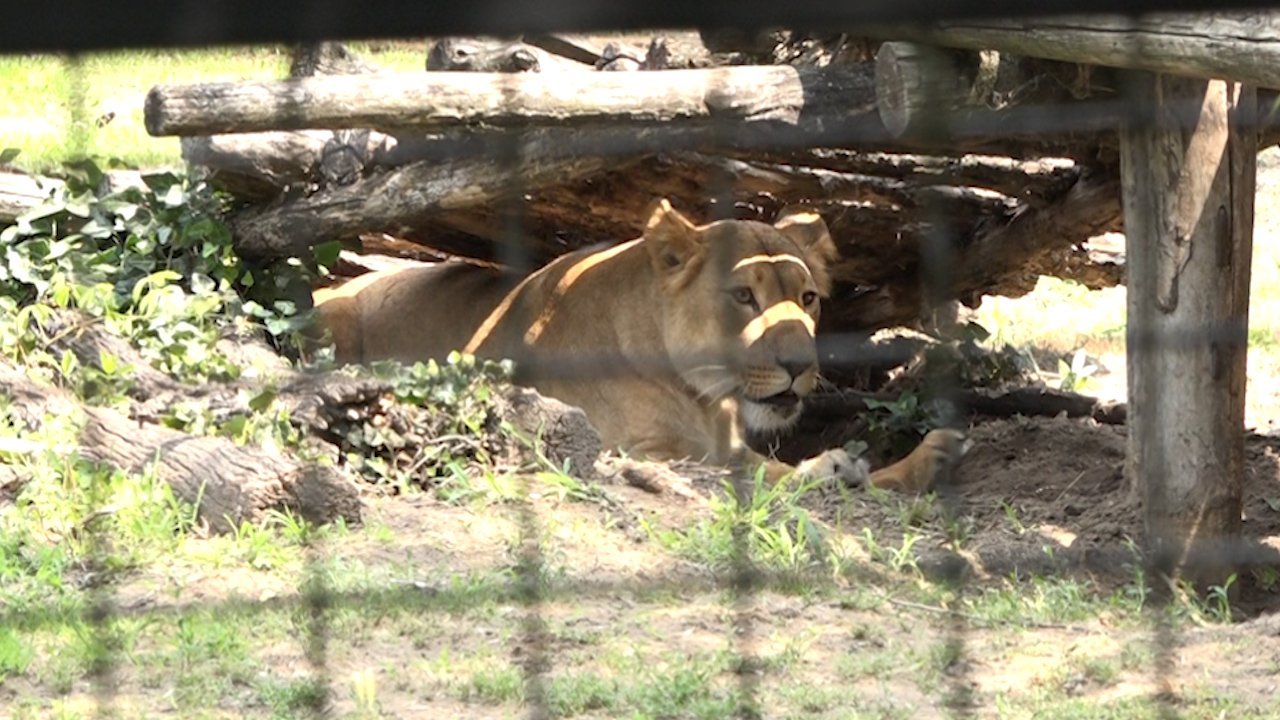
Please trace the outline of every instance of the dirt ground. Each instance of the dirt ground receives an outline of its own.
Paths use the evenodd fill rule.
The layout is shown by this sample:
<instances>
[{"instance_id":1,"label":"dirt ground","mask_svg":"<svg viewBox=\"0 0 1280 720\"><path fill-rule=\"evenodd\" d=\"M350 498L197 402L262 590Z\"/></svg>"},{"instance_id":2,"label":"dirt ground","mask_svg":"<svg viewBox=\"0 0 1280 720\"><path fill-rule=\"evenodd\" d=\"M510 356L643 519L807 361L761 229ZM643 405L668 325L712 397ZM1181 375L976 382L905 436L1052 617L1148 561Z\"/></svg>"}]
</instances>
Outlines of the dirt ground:
<instances>
[{"instance_id":1,"label":"dirt ground","mask_svg":"<svg viewBox=\"0 0 1280 720\"><path fill-rule=\"evenodd\" d=\"M714 519L724 477L679 466L658 493L606 475L588 496L567 497L545 478L534 478L513 498L447 503L431 492L397 495L369 491L363 525L319 540L299 566L271 567L236 557L210 562L229 546L210 536L206 552L138 568L107 592L124 639L109 678L64 673L58 660L74 642L56 633L30 636L42 655L39 667L0 683L0 717L194 717L513 718L517 717L646 718L1094 718L1099 717L1280 718L1280 585L1262 570L1280 554L1280 436L1249 435L1244 516L1245 545L1263 564L1243 570L1231 590L1229 623L1197 611L1167 615L1133 601L1141 511L1123 482L1125 430L1084 419L972 418L972 449L958 469L953 489L930 501L819 487L798 501L819 523L833 554L848 557L846 569L739 583L729 571L664 545L663 531L688 531ZM901 567L872 551L871 541L888 552L915 543ZM305 704L317 684L327 689L322 714Z\"/></svg>"},{"instance_id":2,"label":"dirt ground","mask_svg":"<svg viewBox=\"0 0 1280 720\"><path fill-rule=\"evenodd\" d=\"M1112 708L1113 717L1147 716L1148 706L1126 703L1176 697L1168 707L1186 717L1280 717L1272 703L1280 690L1280 594L1246 572L1236 589L1237 624L1172 629L1162 640L1160 623L1136 626L1099 613L1071 622L1014 622L1012 628L947 614L926 603L898 600L892 585L851 589L847 597L763 590L744 598L730 599L700 567L658 549L638 525L688 527L708 516L707 498L721 490L718 478L693 480L688 494L655 494L622 484L607 484L613 507L534 498L530 517L546 531L541 551L573 590L552 594L537 606L509 607L505 625L535 617L538 631L518 622L524 639L498 652L519 659L521 641L543 654L550 683L583 673L609 676L614 651L666 665L730 650L757 658L762 667L752 673L717 673L715 682L756 698L766 717L954 717L958 707L975 717L1077 717L1064 710L1082 702L1079 717L1098 717L1099 708ZM1130 543L1140 538L1140 509L1123 484L1124 428L1065 418L980 419L970 429L975 445L958 472L956 492L937 501L963 519L967 529L958 555L949 539L923 516L916 546L925 577L955 576L957 555L963 559L965 592L977 595L1004 586L1008 577L1077 577L1093 592L1104 594L1133 581L1135 560ZM389 498L377 510L402 539L418 536L413 545L377 550L382 560L412 552L425 565L456 571L510 563L510 533L522 520L508 508L497 526L465 510L431 504L411 508ZM1248 471L1244 524L1246 539L1262 551L1280 553L1280 438L1252 435L1247 440ZM901 498L869 499L819 491L804 502L835 533L870 533L892 547L910 527ZM425 652L466 654L476 638L502 636L484 620L452 618L451 640L412 650L390 640L378 650L411 664ZM438 692L429 700L385 697L387 714L406 717L422 712L471 717L501 717ZM950 647L958 658L938 672L930 664ZM822 688L838 696L806 695L795 688ZM1038 590L1030 583L1012 592L1032 597ZM361 661L344 657L336 668L356 668ZM1095 668L1119 667L1112 677Z\"/></svg>"}]
</instances>

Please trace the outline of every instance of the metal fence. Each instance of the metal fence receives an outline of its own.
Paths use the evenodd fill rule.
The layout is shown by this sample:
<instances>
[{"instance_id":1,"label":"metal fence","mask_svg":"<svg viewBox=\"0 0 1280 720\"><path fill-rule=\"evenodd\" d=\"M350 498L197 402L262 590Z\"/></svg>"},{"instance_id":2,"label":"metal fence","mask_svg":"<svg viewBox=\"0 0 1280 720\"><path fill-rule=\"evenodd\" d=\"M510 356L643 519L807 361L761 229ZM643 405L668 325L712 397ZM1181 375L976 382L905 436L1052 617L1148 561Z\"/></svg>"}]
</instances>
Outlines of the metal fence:
<instances>
[{"instance_id":1,"label":"metal fence","mask_svg":"<svg viewBox=\"0 0 1280 720\"><path fill-rule=\"evenodd\" d=\"M111 47L195 45L228 42L290 41L365 36L379 37L657 27L730 24L855 28L867 22L911 22L984 16L1012 16L1028 6L995 0L950 3L946 8L913 0L845 4L802 1L787 3L706 3L658 7L633 3L604 4L493 2L464 5L329 2L227 3L120 3L108 11L99 4L62 3L57 13L32 3L10 8L0 31L0 46L10 52L36 49L72 52ZM616 597L634 591L724 591L730 620L724 633L738 664L735 717L772 717L756 686L765 670L758 662L755 601L773 585L792 581L752 563L743 533L736 534L732 570L720 576L704 574L620 582L574 579L547 584L539 515L527 498L518 505L519 540L514 573L502 595L520 612L519 634L507 643L523 677L525 714L538 718L553 716L546 697L546 682L556 665L555 649L549 646L544 610L546 603ZM447 588L415 585L360 592L336 591L322 571L310 571L296 595L262 602L245 601L176 605L163 610L121 608L109 585L96 590L88 612L103 651L93 670L99 715L111 716L119 692L117 672L131 661L112 631L119 618L143 615L168 623L197 607L241 617L250 629L256 613L288 608L300 618L310 676L324 692L316 694L309 711L320 716L330 712L327 690L334 686L330 660L332 620L336 611L401 606L438 614L467 597ZM957 242L941 230L922 233L920 282L927 307L948 301ZM1157 338L1154 331L1131 330L1131 339L1169 353L1176 347L1241 342L1243 328L1214 326ZM972 664L956 661L946 675L945 712L958 717L990 716L994 709L973 703ZM1157 651L1152 675L1167 683L1182 639L1159 611L1152 613L1152 642ZM1073 108L1041 108L1021 121L1058 133L1071 131L1076 121L1092 129L1099 107L1089 107L1087 116ZM942 641L956 659L969 655L970 620L960 613L948 613ZM1125 4L1125 12L1210 8L1206 2L1144 0ZM1114 3L1054 0L1035 9L1046 12L1115 11ZM521 145L515 137L493 160L509 170L513 185L521 182ZM965 515L964 498L947 484L938 495L946 517ZM718 208L734 207L733 177L725 173L722 186L704 188L708 198L723 198ZM1275 559L1247 542L1229 548L1243 562L1275 563ZM520 204L504 214L513 238L523 234ZM739 497L750 495L750 469L738 468L733 475ZM1172 695L1161 695L1160 716L1179 716L1178 700ZM579 357L576 369L608 377L612 369ZM940 397L955 391L955 377L941 375L934 384ZM23 626L28 620L7 612L0 614L0 625ZM855 348L833 360L853 365L864 359ZM1129 118L1142 112L1119 102L1111 112ZM944 138L957 131L942 117L934 131ZM955 580L951 591L961 596L970 590L963 576ZM832 349L862 337L824 338ZM1167 602L1171 597L1158 586L1154 598ZM944 422L958 426L963 420L954 413ZM847 147L857 147L858 137L846 134ZM512 265L528 265L524 258L508 257ZM71 110L83 119L88 113L81 107ZM618 153L632 152L624 141ZM932 227L946 227L942 216Z\"/></svg>"}]
</instances>

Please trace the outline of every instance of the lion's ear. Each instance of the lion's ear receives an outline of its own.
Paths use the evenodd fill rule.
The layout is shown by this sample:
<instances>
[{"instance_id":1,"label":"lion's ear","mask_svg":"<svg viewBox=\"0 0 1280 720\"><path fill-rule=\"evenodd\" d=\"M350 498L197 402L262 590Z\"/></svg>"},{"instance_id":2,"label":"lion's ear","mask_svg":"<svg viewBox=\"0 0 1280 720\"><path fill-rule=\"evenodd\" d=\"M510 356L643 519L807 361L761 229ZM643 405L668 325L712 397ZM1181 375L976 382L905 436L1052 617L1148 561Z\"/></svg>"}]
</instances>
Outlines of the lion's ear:
<instances>
[{"instance_id":1,"label":"lion's ear","mask_svg":"<svg viewBox=\"0 0 1280 720\"><path fill-rule=\"evenodd\" d=\"M830 263L838 258L839 254L828 227L820 215L812 209L798 206L785 208L778 215L774 227L798 245L804 255L804 259L813 275L821 293L825 295L830 291L831 283L829 269Z\"/></svg>"},{"instance_id":2,"label":"lion's ear","mask_svg":"<svg viewBox=\"0 0 1280 720\"><path fill-rule=\"evenodd\" d=\"M689 260L698 254L702 246L701 238L697 226L673 208L666 198L653 203L644 232L644 242L649 251L650 257L659 272L666 273L679 270L688 264Z\"/></svg>"}]
</instances>

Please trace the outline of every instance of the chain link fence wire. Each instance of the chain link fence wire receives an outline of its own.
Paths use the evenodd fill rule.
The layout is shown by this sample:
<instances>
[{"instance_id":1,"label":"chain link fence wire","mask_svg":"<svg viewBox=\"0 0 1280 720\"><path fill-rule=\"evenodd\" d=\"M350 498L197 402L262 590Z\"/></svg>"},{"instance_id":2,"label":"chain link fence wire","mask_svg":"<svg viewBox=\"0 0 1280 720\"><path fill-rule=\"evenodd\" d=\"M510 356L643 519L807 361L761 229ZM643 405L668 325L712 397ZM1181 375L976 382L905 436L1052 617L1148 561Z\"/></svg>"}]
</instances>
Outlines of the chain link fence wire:
<instances>
[{"instance_id":1,"label":"chain link fence wire","mask_svg":"<svg viewBox=\"0 0 1280 720\"><path fill-rule=\"evenodd\" d=\"M663 27L694 23L855 24L1006 15L1026 10L1025 4L994 1L950 3L945 10L932 3L897 0L853 5L825 2L723 3L655 8L629 3L594 4L493 2L456 6L367 3L126 3L145 13L106 12L129 23L103 22L99 4L63 3L65 13L30 4L9 10L22 17L0 32L10 50L42 48L70 51L127 45L161 46L229 41L256 42L364 35L382 36L591 28ZM520 669L525 717L553 718L546 687L556 668L555 650L549 644L547 604L611 598L634 591L721 592L736 683L735 717L770 717L759 686L766 669L759 652L759 595L790 579L753 561L747 525L734 526L728 574L595 582L577 579L549 581L543 527L526 478L513 509L518 535L514 572L503 596L521 610L517 634L506 643L511 664ZM161 610L119 609L111 583L93 584L85 613L93 631L92 685L99 717L114 716L119 692L118 669L130 661L120 648L118 622L145 616L169 623L195 610L235 614L250 628L257 613L287 608L299 618L312 688L304 711L315 717L330 716L336 690L331 660L333 613L399 604L429 615L467 598L446 587L408 587L378 591L335 591L325 570L328 548L307 542L304 578L297 596L264 601L226 601L177 604ZM513 131L497 133L463 152L485 154L508 171L509 185L501 217L507 241L499 244L502 264L526 269L536 263L519 240L528 234L522 168L527 136ZM1084 102L1067 107L1012 108L1001 119L1001 131L1016 135L1092 132L1138 114L1123 99ZM948 204L925 207L932 229L922 234L920 280L924 308L942 312L952 300L956 250L963 242L946 231ZM976 706L971 618L951 611L939 642L947 659L945 705L951 717L984 717L989 709ZM633 157L642 152L675 152L705 144L705 134L659 141L617 130L564 132L561 139L569 152ZM1182 640L1167 611L1170 587L1154 582L1150 618L1155 658L1151 670L1158 685L1168 688ZM1168 351L1195 349L1211 343L1242 343L1248 328L1216 324L1160 334L1138 327L1129 341ZM763 137L751 129L727 123L710 130L720 148L803 147L816 141L814 133L771 130ZM67 146L72 155L85 155L88 117L85 76L81 56L70 54L67 66L72 85ZM556 359L555 367L567 376L587 379L613 376L620 363L605 352ZM951 117L942 110L928 132L933 142L991 135L982 117ZM862 335L824 337L824 356L837 366L880 359L861 343ZM705 190L720 217L730 217L740 194L731 164ZM832 125L817 139L835 146L856 146L881 129ZM953 483L943 480L938 495L944 518L961 518L965 500ZM754 488L753 468L741 463L731 471L733 495L747 503ZM1042 4L1044 12L1114 10L1114 4L1077 0ZM959 389L956 375L943 372L929 378L927 395L946 399ZM1243 541L1223 551L1244 561L1275 564L1274 557ZM1206 2L1129 2L1126 10L1206 9ZM28 626L60 620L0 609L0 625ZM946 580L958 598L969 592L967 573ZM1165 692L1160 717L1179 717L1176 698ZM963 419L951 404L942 424L963 429ZM88 552L90 566L100 557L96 544Z\"/></svg>"}]
</instances>

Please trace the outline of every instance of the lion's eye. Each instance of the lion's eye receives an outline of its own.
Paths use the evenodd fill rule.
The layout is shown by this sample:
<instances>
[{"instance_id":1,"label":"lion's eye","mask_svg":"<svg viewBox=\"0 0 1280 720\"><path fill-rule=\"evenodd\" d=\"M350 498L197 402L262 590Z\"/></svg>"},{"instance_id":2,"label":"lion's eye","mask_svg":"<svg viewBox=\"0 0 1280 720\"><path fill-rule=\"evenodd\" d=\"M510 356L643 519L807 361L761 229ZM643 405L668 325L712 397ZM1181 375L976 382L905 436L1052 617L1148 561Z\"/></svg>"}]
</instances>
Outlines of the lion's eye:
<instances>
[{"instance_id":1,"label":"lion's eye","mask_svg":"<svg viewBox=\"0 0 1280 720\"><path fill-rule=\"evenodd\" d=\"M811 291L807 291L801 295L802 304L806 307L810 306L818 301L818 296L816 292Z\"/></svg>"},{"instance_id":2,"label":"lion's eye","mask_svg":"<svg viewBox=\"0 0 1280 720\"><path fill-rule=\"evenodd\" d=\"M732 296L735 302L746 305L754 305L755 303L754 294L750 288L743 287L737 288L732 291Z\"/></svg>"}]
</instances>

